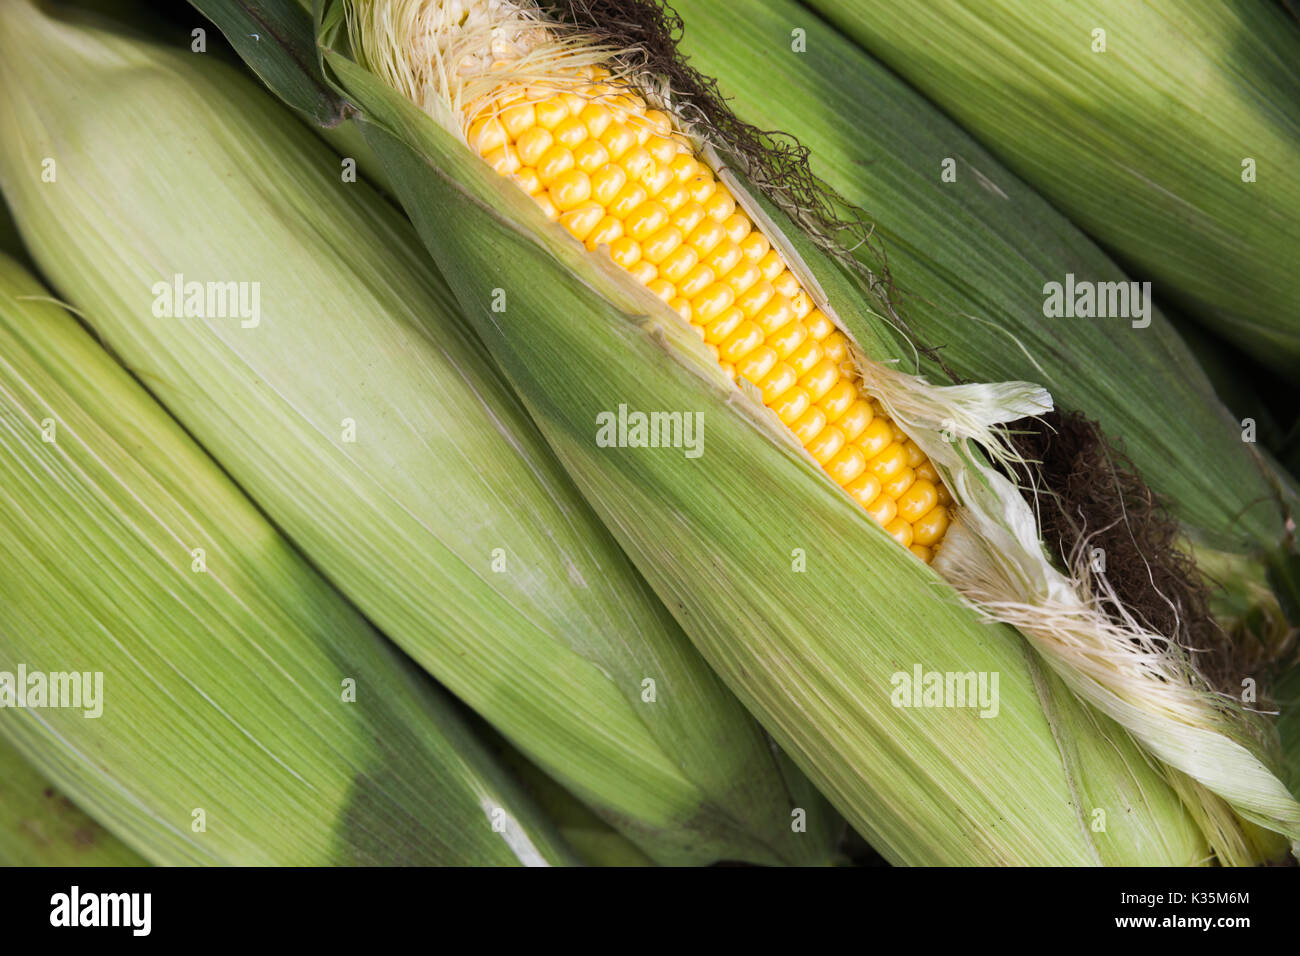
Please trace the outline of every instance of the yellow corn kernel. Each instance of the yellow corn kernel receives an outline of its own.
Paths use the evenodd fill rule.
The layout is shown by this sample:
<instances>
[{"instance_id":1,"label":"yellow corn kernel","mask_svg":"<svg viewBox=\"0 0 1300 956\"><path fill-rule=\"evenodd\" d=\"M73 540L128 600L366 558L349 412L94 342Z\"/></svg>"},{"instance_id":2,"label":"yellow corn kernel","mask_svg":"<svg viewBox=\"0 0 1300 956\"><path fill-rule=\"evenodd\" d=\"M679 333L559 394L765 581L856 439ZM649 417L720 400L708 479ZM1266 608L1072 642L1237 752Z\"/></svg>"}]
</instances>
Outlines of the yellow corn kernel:
<instances>
[{"instance_id":1,"label":"yellow corn kernel","mask_svg":"<svg viewBox=\"0 0 1300 956\"><path fill-rule=\"evenodd\" d=\"M866 459L860 449L852 445L844 445L825 465L826 471L835 482L842 486L849 484L866 470Z\"/></svg>"},{"instance_id":2,"label":"yellow corn kernel","mask_svg":"<svg viewBox=\"0 0 1300 956\"><path fill-rule=\"evenodd\" d=\"M509 139L515 140L523 133L536 125L536 113L535 106L529 101L503 109L500 115L500 120L508 135Z\"/></svg>"},{"instance_id":3,"label":"yellow corn kernel","mask_svg":"<svg viewBox=\"0 0 1300 956\"><path fill-rule=\"evenodd\" d=\"M737 303L749 316L756 315L776 293L771 284L761 279L761 272L760 279L737 297Z\"/></svg>"},{"instance_id":4,"label":"yellow corn kernel","mask_svg":"<svg viewBox=\"0 0 1300 956\"><path fill-rule=\"evenodd\" d=\"M792 390L797 385L797 375L792 367L787 363L779 361L779 354L778 361L761 381L757 383L763 394L764 404L771 408L776 400Z\"/></svg>"},{"instance_id":5,"label":"yellow corn kernel","mask_svg":"<svg viewBox=\"0 0 1300 956\"><path fill-rule=\"evenodd\" d=\"M587 140L576 147L573 151L575 165L585 173L592 174L610 165L610 158L607 148L597 140Z\"/></svg>"},{"instance_id":6,"label":"yellow corn kernel","mask_svg":"<svg viewBox=\"0 0 1300 956\"><path fill-rule=\"evenodd\" d=\"M676 227L667 225L646 239L642 244L642 254L644 259L658 265L679 247L682 242L682 235Z\"/></svg>"},{"instance_id":7,"label":"yellow corn kernel","mask_svg":"<svg viewBox=\"0 0 1300 956\"><path fill-rule=\"evenodd\" d=\"M627 183L627 174L619 165L610 164L590 175L592 186L592 193L593 199L609 209L615 198Z\"/></svg>"},{"instance_id":8,"label":"yellow corn kernel","mask_svg":"<svg viewBox=\"0 0 1300 956\"><path fill-rule=\"evenodd\" d=\"M636 146L636 136L630 129L621 123L616 122L609 125L599 138L601 143L606 147L613 161L619 161L628 151Z\"/></svg>"},{"instance_id":9,"label":"yellow corn kernel","mask_svg":"<svg viewBox=\"0 0 1300 956\"><path fill-rule=\"evenodd\" d=\"M888 524L885 529L898 543L905 547L909 547L913 542L913 526L901 517L896 517L893 521Z\"/></svg>"},{"instance_id":10,"label":"yellow corn kernel","mask_svg":"<svg viewBox=\"0 0 1300 956\"><path fill-rule=\"evenodd\" d=\"M915 480L902 494L897 496L900 517L909 522L914 523L918 521L938 505L938 499L937 490L932 483L924 479Z\"/></svg>"},{"instance_id":11,"label":"yellow corn kernel","mask_svg":"<svg viewBox=\"0 0 1300 956\"><path fill-rule=\"evenodd\" d=\"M724 311L732 306L735 298L733 290L724 283L715 283L690 299L696 312L703 321L710 321Z\"/></svg>"},{"instance_id":12,"label":"yellow corn kernel","mask_svg":"<svg viewBox=\"0 0 1300 956\"><path fill-rule=\"evenodd\" d=\"M906 454L901 445L896 442L892 443L868 462L868 467L884 484L894 477L906 467Z\"/></svg>"},{"instance_id":13,"label":"yellow corn kernel","mask_svg":"<svg viewBox=\"0 0 1300 956\"><path fill-rule=\"evenodd\" d=\"M779 358L769 346L761 345L750 352L742 359L735 364L738 375L757 385L779 363Z\"/></svg>"},{"instance_id":14,"label":"yellow corn kernel","mask_svg":"<svg viewBox=\"0 0 1300 956\"><path fill-rule=\"evenodd\" d=\"M564 211L570 210L587 201L591 194L591 185L587 174L580 170L572 169L557 176L550 184L549 193L557 209ZM594 229L596 218L591 224Z\"/></svg>"},{"instance_id":15,"label":"yellow corn kernel","mask_svg":"<svg viewBox=\"0 0 1300 956\"><path fill-rule=\"evenodd\" d=\"M735 201L728 190L724 187L718 187L704 202L706 213L717 222L721 223L730 217L735 211Z\"/></svg>"},{"instance_id":16,"label":"yellow corn kernel","mask_svg":"<svg viewBox=\"0 0 1300 956\"><path fill-rule=\"evenodd\" d=\"M887 422L874 414L873 410L873 416L857 442L869 459L873 459L887 448L892 442L892 435Z\"/></svg>"},{"instance_id":17,"label":"yellow corn kernel","mask_svg":"<svg viewBox=\"0 0 1300 956\"><path fill-rule=\"evenodd\" d=\"M572 152L560 145L556 144L547 149L541 156L536 165L537 172L540 180L544 186L548 186L561 175L573 169L574 163Z\"/></svg>"},{"instance_id":18,"label":"yellow corn kernel","mask_svg":"<svg viewBox=\"0 0 1300 956\"><path fill-rule=\"evenodd\" d=\"M825 415L819 408L813 405L804 412L790 427L802 446L806 446L816 438L825 427Z\"/></svg>"},{"instance_id":19,"label":"yellow corn kernel","mask_svg":"<svg viewBox=\"0 0 1300 956\"><path fill-rule=\"evenodd\" d=\"M705 337L706 342L716 345L720 345L745 321L745 315L738 309L733 307L727 310L707 325Z\"/></svg>"},{"instance_id":20,"label":"yellow corn kernel","mask_svg":"<svg viewBox=\"0 0 1300 956\"><path fill-rule=\"evenodd\" d=\"M820 346L809 338L786 358L801 377L813 368L821 359L821 351Z\"/></svg>"},{"instance_id":21,"label":"yellow corn kernel","mask_svg":"<svg viewBox=\"0 0 1300 956\"><path fill-rule=\"evenodd\" d=\"M937 544L946 532L949 524L950 518L947 508L942 505L938 505L913 523L914 543L932 547Z\"/></svg>"},{"instance_id":22,"label":"yellow corn kernel","mask_svg":"<svg viewBox=\"0 0 1300 956\"><path fill-rule=\"evenodd\" d=\"M770 243L762 233L757 231L752 231L739 243L747 260L757 263L764 259L770 250Z\"/></svg>"},{"instance_id":23,"label":"yellow corn kernel","mask_svg":"<svg viewBox=\"0 0 1300 956\"><path fill-rule=\"evenodd\" d=\"M674 296L675 291L673 284L662 278L655 278L646 284L647 289L662 300L666 302L670 301Z\"/></svg>"},{"instance_id":24,"label":"yellow corn kernel","mask_svg":"<svg viewBox=\"0 0 1300 956\"><path fill-rule=\"evenodd\" d=\"M845 486L845 490L865 509L870 507L880 495L881 487L879 480L869 472L865 471Z\"/></svg>"},{"instance_id":25,"label":"yellow corn kernel","mask_svg":"<svg viewBox=\"0 0 1300 956\"><path fill-rule=\"evenodd\" d=\"M897 510L895 501L882 493L878 495L875 499L866 509L870 516L883 526L887 526L896 517Z\"/></svg>"},{"instance_id":26,"label":"yellow corn kernel","mask_svg":"<svg viewBox=\"0 0 1300 956\"><path fill-rule=\"evenodd\" d=\"M911 487L916 482L915 470L906 466L882 486L882 492L894 499L899 505L901 514L902 503L900 499Z\"/></svg>"},{"instance_id":27,"label":"yellow corn kernel","mask_svg":"<svg viewBox=\"0 0 1300 956\"><path fill-rule=\"evenodd\" d=\"M670 281L678 284L698 263L698 254L690 245L682 244L677 247L666 259L659 264L660 274Z\"/></svg>"},{"instance_id":28,"label":"yellow corn kernel","mask_svg":"<svg viewBox=\"0 0 1300 956\"><path fill-rule=\"evenodd\" d=\"M656 266L648 261L642 259L637 262L628 270L630 275L643 286L649 288L651 282L657 279L658 273Z\"/></svg>"},{"instance_id":29,"label":"yellow corn kernel","mask_svg":"<svg viewBox=\"0 0 1300 956\"><path fill-rule=\"evenodd\" d=\"M813 405L806 391L795 385L780 396L771 407L785 425L791 426Z\"/></svg>"},{"instance_id":30,"label":"yellow corn kernel","mask_svg":"<svg viewBox=\"0 0 1300 956\"><path fill-rule=\"evenodd\" d=\"M622 268L630 270L641 258L641 251L640 244L630 237L622 236L611 242L610 247L611 258Z\"/></svg>"},{"instance_id":31,"label":"yellow corn kernel","mask_svg":"<svg viewBox=\"0 0 1300 956\"><path fill-rule=\"evenodd\" d=\"M734 364L763 342L763 334L760 328L751 321L744 321L720 347L720 354L723 360Z\"/></svg>"},{"instance_id":32,"label":"yellow corn kernel","mask_svg":"<svg viewBox=\"0 0 1300 956\"><path fill-rule=\"evenodd\" d=\"M739 245L747 238L752 228L752 224L746 215L741 212L736 212L725 220L722 224L728 238Z\"/></svg>"},{"instance_id":33,"label":"yellow corn kernel","mask_svg":"<svg viewBox=\"0 0 1300 956\"><path fill-rule=\"evenodd\" d=\"M790 298L802 289L798 281L790 271L786 269L778 275L775 279L771 280L777 291Z\"/></svg>"},{"instance_id":34,"label":"yellow corn kernel","mask_svg":"<svg viewBox=\"0 0 1300 956\"><path fill-rule=\"evenodd\" d=\"M719 274L724 275L736 267L743 257L738 245L728 239L723 238L707 255L703 256L704 261L710 265Z\"/></svg>"},{"instance_id":35,"label":"yellow corn kernel","mask_svg":"<svg viewBox=\"0 0 1300 956\"><path fill-rule=\"evenodd\" d=\"M805 446L808 451L819 463L823 465L846 444L846 438L842 430L833 425L826 425L818 435Z\"/></svg>"},{"instance_id":36,"label":"yellow corn kernel","mask_svg":"<svg viewBox=\"0 0 1300 956\"><path fill-rule=\"evenodd\" d=\"M703 263L698 263L679 284L679 294L689 299L693 299L706 288L713 284L716 279L714 271L707 265Z\"/></svg>"},{"instance_id":37,"label":"yellow corn kernel","mask_svg":"<svg viewBox=\"0 0 1300 956\"><path fill-rule=\"evenodd\" d=\"M825 339L835 331L835 327L828 317L819 310L814 310L804 319L814 340L820 342Z\"/></svg>"},{"instance_id":38,"label":"yellow corn kernel","mask_svg":"<svg viewBox=\"0 0 1300 956\"><path fill-rule=\"evenodd\" d=\"M627 181L608 205L608 213L624 220L635 210L645 203L649 197L645 187L633 181Z\"/></svg>"},{"instance_id":39,"label":"yellow corn kernel","mask_svg":"<svg viewBox=\"0 0 1300 956\"><path fill-rule=\"evenodd\" d=\"M791 355L797 348L803 344L807 337L806 327L800 322L794 321L773 333L769 337L769 342L783 359Z\"/></svg>"},{"instance_id":40,"label":"yellow corn kernel","mask_svg":"<svg viewBox=\"0 0 1300 956\"><path fill-rule=\"evenodd\" d=\"M859 398L837 422L849 437L850 441L858 442L860 436L864 433L871 423L874 417L874 413L869 403Z\"/></svg>"},{"instance_id":41,"label":"yellow corn kernel","mask_svg":"<svg viewBox=\"0 0 1300 956\"><path fill-rule=\"evenodd\" d=\"M604 216L604 211L601 205L588 201L561 214L559 221L578 241L586 241Z\"/></svg>"},{"instance_id":42,"label":"yellow corn kernel","mask_svg":"<svg viewBox=\"0 0 1300 956\"><path fill-rule=\"evenodd\" d=\"M691 198L673 213L673 224L677 226L689 237L695 229L706 217L703 206Z\"/></svg>"}]
</instances>

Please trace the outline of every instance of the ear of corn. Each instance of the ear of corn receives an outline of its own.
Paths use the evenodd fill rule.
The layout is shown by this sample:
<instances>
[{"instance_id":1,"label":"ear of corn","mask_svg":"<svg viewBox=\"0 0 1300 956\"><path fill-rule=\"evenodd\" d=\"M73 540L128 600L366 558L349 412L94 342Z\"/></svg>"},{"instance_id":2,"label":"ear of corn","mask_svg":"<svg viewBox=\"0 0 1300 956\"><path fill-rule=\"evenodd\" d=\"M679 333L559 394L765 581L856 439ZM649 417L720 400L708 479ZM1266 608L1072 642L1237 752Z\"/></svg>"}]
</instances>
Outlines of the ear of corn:
<instances>
[{"instance_id":1,"label":"ear of corn","mask_svg":"<svg viewBox=\"0 0 1300 956\"><path fill-rule=\"evenodd\" d=\"M168 416L39 286L7 259L0 260L0 670L8 676L74 672L101 676L95 707L40 707L33 696L0 709L0 733L51 782L151 862L162 864L540 864L567 862L569 850L468 729L451 704L391 648L317 575Z\"/></svg>"},{"instance_id":2,"label":"ear of corn","mask_svg":"<svg viewBox=\"0 0 1300 956\"><path fill-rule=\"evenodd\" d=\"M987 626L834 484L765 411L743 398L690 328L618 270L553 229L531 198L502 180L463 145L346 58L327 53L328 64L369 118L363 130L477 326L575 477L706 655L788 751L881 851L897 862L1193 862L1207 853L1172 791L1114 724L1089 714L1030 656L1012 631ZM700 410L707 424L706 451L698 458L595 446L596 415L622 403L632 408ZM968 712L893 707L891 678L921 658L927 670L998 673L1002 700L996 720ZM1086 778L1095 789L1087 799L1121 813L1127 832L1095 834L1082 824L1071 783ZM1098 745L1059 748L1052 727L1074 736L1097 734ZM511 305L501 314L491 311L491 289L505 280ZM810 574L792 567L792 549L807 549ZM491 263L511 263L508 280Z\"/></svg>"},{"instance_id":3,"label":"ear of corn","mask_svg":"<svg viewBox=\"0 0 1300 956\"><path fill-rule=\"evenodd\" d=\"M83 812L57 790L0 736L0 866L146 866L146 861Z\"/></svg>"},{"instance_id":4,"label":"ear of corn","mask_svg":"<svg viewBox=\"0 0 1300 956\"><path fill-rule=\"evenodd\" d=\"M1081 226L1133 264L1139 277L1156 281L1158 294L1186 303L1202 320L1276 370L1290 373L1300 362L1300 273L1294 260L1300 232L1300 34L1278 5L1247 0L1158 0L1142 3L1113 0L1080 5L1013 0L977 3L942 0L918 8L885 0L816 0L811 4L972 131Z\"/></svg>"},{"instance_id":5,"label":"ear of corn","mask_svg":"<svg viewBox=\"0 0 1300 956\"><path fill-rule=\"evenodd\" d=\"M523 410L457 318L452 296L431 271L411 229L363 184L341 182L339 160L240 76L214 62L46 19L21 3L0 11L0 123L9 146L0 162L0 179L35 257L65 296L87 312L96 331L326 575L395 641L534 760L660 862L815 862L829 858L838 820L801 779L786 777L758 727L702 661L573 488ZM259 282L263 315L257 327L242 328L238 317L157 317L150 303L178 275L186 280ZM39 181L45 156L57 162L57 183ZM795 808L807 811L806 830L790 827ZM107 88L114 92L87 110L85 98ZM150 162L137 157L141 142L150 144Z\"/></svg>"},{"instance_id":6,"label":"ear of corn","mask_svg":"<svg viewBox=\"0 0 1300 956\"><path fill-rule=\"evenodd\" d=\"M675 0L686 25L682 47L695 67L719 80L740 118L762 129L787 130L811 150L811 169L847 200L867 211L888 254L889 268L900 289L907 323L959 376L974 381L1035 380L1046 385L1061 408L1082 410L1118 438L1148 484L1169 501L1191 536L1206 545L1244 553L1277 547L1285 533L1273 472L1262 470L1252 445L1242 442L1242 425L1222 408L1200 367L1157 308L1144 329L1122 319L1053 319L1043 316L1043 284L1072 274L1098 282L1126 282L1128 278L1077 228L1007 170L983 147L884 67L796 3L783 0L737 0L724 6L704 0ZM804 30L807 53L791 51L791 30ZM946 159L955 162L955 183L940 179ZM902 17L901 7L882 19Z\"/></svg>"}]
</instances>

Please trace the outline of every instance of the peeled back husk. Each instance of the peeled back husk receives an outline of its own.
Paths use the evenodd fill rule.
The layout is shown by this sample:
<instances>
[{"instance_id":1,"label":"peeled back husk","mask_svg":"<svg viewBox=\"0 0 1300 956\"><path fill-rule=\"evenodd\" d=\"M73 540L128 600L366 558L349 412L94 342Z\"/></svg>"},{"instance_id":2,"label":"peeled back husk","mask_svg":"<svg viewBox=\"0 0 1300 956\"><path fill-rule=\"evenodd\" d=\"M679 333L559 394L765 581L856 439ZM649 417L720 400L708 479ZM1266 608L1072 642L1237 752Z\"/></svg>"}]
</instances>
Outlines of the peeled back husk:
<instances>
[{"instance_id":1,"label":"peeled back husk","mask_svg":"<svg viewBox=\"0 0 1300 956\"><path fill-rule=\"evenodd\" d=\"M338 588L420 664L658 862L821 862L830 858L838 819L797 775L787 775L758 726L707 667L577 493L516 399L457 315L454 299L430 266L410 226L362 182L347 181L346 165L246 79L207 57L165 49L44 17L22 3L0 12L0 125L9 146L0 162L0 181L35 258L63 294L85 311L94 330ZM182 281L257 284L261 318L159 316L154 309ZM41 159L57 163L57 183L40 182ZM796 807L808 814L806 831L791 830Z\"/></svg>"},{"instance_id":2,"label":"peeled back husk","mask_svg":"<svg viewBox=\"0 0 1300 956\"><path fill-rule=\"evenodd\" d=\"M346 864L545 865L573 860L557 834L468 728L452 703L391 647L304 561L182 429L33 280L6 257L0 259L0 670L9 677L7 706L0 709L0 735L60 790L147 860L156 864L315 865ZM38 700L34 674L85 674L79 707ZM26 672L26 695L18 701L17 675Z\"/></svg>"}]
</instances>

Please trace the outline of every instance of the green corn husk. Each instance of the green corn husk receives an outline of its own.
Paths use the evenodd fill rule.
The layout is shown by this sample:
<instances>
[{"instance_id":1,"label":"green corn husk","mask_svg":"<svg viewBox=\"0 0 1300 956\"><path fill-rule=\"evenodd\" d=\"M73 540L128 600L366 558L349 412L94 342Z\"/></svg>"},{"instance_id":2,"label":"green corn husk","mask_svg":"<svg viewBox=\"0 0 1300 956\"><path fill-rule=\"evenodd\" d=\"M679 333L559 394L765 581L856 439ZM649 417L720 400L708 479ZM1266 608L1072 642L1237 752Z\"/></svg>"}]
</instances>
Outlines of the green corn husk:
<instances>
[{"instance_id":1,"label":"green corn husk","mask_svg":"<svg viewBox=\"0 0 1300 956\"><path fill-rule=\"evenodd\" d=\"M541 864L570 862L569 849L443 697L318 576L185 433L35 282L8 259L0 258L0 644L0 671L8 675L77 671L102 674L99 716L12 699L0 712L0 734L50 781L150 862L161 864ZM506 813L500 833L493 826L497 808Z\"/></svg>"},{"instance_id":2,"label":"green corn husk","mask_svg":"<svg viewBox=\"0 0 1300 956\"><path fill-rule=\"evenodd\" d=\"M1300 277L1295 251L1300 242L1300 32L1277 5L1246 0L1104 0L1087 4L1009 0L937 0L904 5L888 0L813 0L810 5L878 56L994 150L1071 218L1130 263L1138 278L1153 280L1158 295L1185 303L1197 317L1277 371L1292 373L1300 362ZM1254 160L1256 182L1243 181L1245 161ZM1105 30L1105 52L1094 52L1096 29Z\"/></svg>"},{"instance_id":3,"label":"green corn husk","mask_svg":"<svg viewBox=\"0 0 1300 956\"><path fill-rule=\"evenodd\" d=\"M778 761L758 727L706 666L573 488L524 411L458 318L452 296L431 269L410 227L363 183L341 182L339 159L246 80L211 60L44 18L25 4L7 4L0 15L0 133L9 145L0 161L0 181L34 256L62 294L89 313L92 327L319 568L390 637L529 756L659 862L822 862L832 855L838 820L804 781ZM153 284L178 274L201 281L259 281L264 314L258 327L242 328L240 320L152 317ZM58 183L40 183L41 158L56 157ZM791 831L792 808L808 811L806 832Z\"/></svg>"},{"instance_id":4,"label":"green corn husk","mask_svg":"<svg viewBox=\"0 0 1300 956\"><path fill-rule=\"evenodd\" d=\"M4 740L0 737L0 866L142 866L148 863L59 793Z\"/></svg>"},{"instance_id":5,"label":"green corn husk","mask_svg":"<svg viewBox=\"0 0 1300 956\"><path fill-rule=\"evenodd\" d=\"M1217 402L1211 383L1161 312L1153 309L1150 327L1135 328L1125 319L1048 319L1043 314L1043 285L1071 274L1101 283L1129 278L1074 225L1008 171L971 137L890 72L797 3L780 0L736 0L724 8L707 0L674 0L685 24L682 48L698 70L720 78L720 87L741 119L762 129L788 130L811 150L811 171L870 216L903 299L903 315L922 343L941 349L942 358L960 377L976 381L1029 380L1045 385L1062 408L1082 411L1117 439L1151 488L1166 498L1191 538L1210 547L1243 554L1277 548L1286 535L1279 495L1300 508L1291 484L1260 463L1253 446L1243 443L1241 423ZM793 29L805 31L806 54L791 52ZM956 160L956 182L940 180L944 159ZM944 377L926 362L936 382Z\"/></svg>"},{"instance_id":6,"label":"green corn husk","mask_svg":"<svg viewBox=\"0 0 1300 956\"><path fill-rule=\"evenodd\" d=\"M451 135L341 53L339 6L324 9L326 64L364 116L363 131L466 310L576 479L707 657L800 765L891 861L913 863L1190 863L1207 857L1174 790L1113 723L1081 706L1007 628L987 625L930 571L902 551L735 391L678 318L550 227L531 201L498 177ZM701 410L708 422L708 451L698 460L595 447L595 416L622 403L634 408ZM927 670L999 673L1003 705L998 719L984 720L968 711L906 710L891 705L891 676L921 657ZM510 262L509 309L495 314L484 283L498 262ZM1103 811L1112 828L1098 832L1086 824L1084 807ZM807 549L808 574L791 566L793 548ZM858 340L876 345L866 324L857 324Z\"/></svg>"}]
</instances>

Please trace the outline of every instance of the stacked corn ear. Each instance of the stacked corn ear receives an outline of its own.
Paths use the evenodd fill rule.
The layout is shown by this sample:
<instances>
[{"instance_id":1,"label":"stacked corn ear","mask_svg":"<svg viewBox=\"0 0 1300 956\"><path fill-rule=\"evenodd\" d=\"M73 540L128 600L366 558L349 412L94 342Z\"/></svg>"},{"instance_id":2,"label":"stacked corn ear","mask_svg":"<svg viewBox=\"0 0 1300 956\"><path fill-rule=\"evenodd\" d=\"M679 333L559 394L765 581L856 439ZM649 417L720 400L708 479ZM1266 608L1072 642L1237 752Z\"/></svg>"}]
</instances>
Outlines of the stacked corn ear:
<instances>
[{"instance_id":1,"label":"stacked corn ear","mask_svg":"<svg viewBox=\"0 0 1300 956\"><path fill-rule=\"evenodd\" d=\"M811 171L869 216L900 294L905 321L920 343L939 349L944 362L964 380L1030 379L1044 383L1062 408L1082 410L1118 440L1148 484L1168 500L1190 537L1205 546L1243 554L1277 548L1286 534L1280 497L1296 508L1295 494L1269 469L1260 467L1257 445L1243 441L1243 425L1217 402L1211 385L1158 308L1141 318L1050 318L1045 315L1045 284L1066 282L1123 283L1130 279L1071 222L1004 168L987 150L884 67L799 4L782 0L735 0L724 7L704 0L675 0L685 24L682 49L700 71L716 77L741 119L760 128L791 132L811 151ZM869 244L854 250L865 266L879 268ZM792 33L799 31L802 53L792 49ZM1055 154L1079 158L1077 146Z\"/></svg>"},{"instance_id":2,"label":"stacked corn ear","mask_svg":"<svg viewBox=\"0 0 1300 956\"><path fill-rule=\"evenodd\" d=\"M145 866L146 861L83 812L70 800L57 791L4 740L0 737L0 866Z\"/></svg>"},{"instance_id":3,"label":"stacked corn ear","mask_svg":"<svg viewBox=\"0 0 1300 956\"><path fill-rule=\"evenodd\" d=\"M873 52L988 145L1065 213L1131 264L1136 275L1154 282L1160 295L1185 303L1199 318L1276 370L1292 373L1300 362L1300 273L1295 262L1300 224L1300 31L1278 5L1250 0L1107 0L1083 5L1012 0L949 0L903 5L886 0L813 0L811 6Z\"/></svg>"},{"instance_id":4,"label":"stacked corn ear","mask_svg":"<svg viewBox=\"0 0 1300 956\"><path fill-rule=\"evenodd\" d=\"M703 863L725 858L763 863L826 861L841 823L803 778L780 761L760 729L704 663L578 494L517 401L457 315L453 298L431 268L410 226L362 182L348 182L345 164L246 79L207 57L159 48L45 16L21 2L0 9L0 125L7 143L0 181L35 259L103 339L333 583L422 666L659 863ZM203 300L212 288L230 292L224 315ZM58 179L41 182L47 157Z\"/></svg>"},{"instance_id":5,"label":"stacked corn ear","mask_svg":"<svg viewBox=\"0 0 1300 956\"><path fill-rule=\"evenodd\" d=\"M0 601L0 735L56 787L148 861L158 864L551 864L571 861L570 851L442 695L321 579L159 405L28 275L6 258L0 263Z\"/></svg>"},{"instance_id":6,"label":"stacked corn ear","mask_svg":"<svg viewBox=\"0 0 1300 956\"><path fill-rule=\"evenodd\" d=\"M1298 832L1292 800L1253 750L1249 722L1237 712L1221 719L1208 695L1181 682L1185 661L1147 636L1112 632L1092 602L1044 560L1028 507L977 450L1010 456L992 429L997 423L1050 408L1042 390L1025 382L937 389L865 358L890 346L863 298L805 237L779 229L772 210L723 167L711 144L694 142L668 109L646 109L654 78L623 88L610 50L561 33L529 4L326 4L320 20L326 68L365 116L366 138L476 326L578 482L706 656L795 759L886 856L898 862L1185 862L1199 858L1184 813L1207 831L1221 859L1241 863L1278 848L1255 843L1198 774L1238 801L1243 812L1287 833ZM596 185L563 174L581 169L579 132L547 173L499 155L496 170L474 155L502 148L501 130L516 138L505 111L530 104L535 125L562 124L594 103L615 112L619 126L641 126L626 148L642 187L672 188L650 137L691 145L689 169L727 197L709 214L735 246L732 200L765 238L814 305L846 340L854 387L871 396L872 417L888 417L896 444L915 443L957 503L959 516L942 538L933 566L974 592L982 582L962 578L962 567L1015 597L1004 602L1060 677L1045 671L1010 628L992 626L884 530L841 481L768 407L762 383L749 381L684 320L681 288L658 287L611 258L613 240L588 251L572 239ZM909 709L905 683L914 669L1001 677L999 720L967 710ZM1098 837L1080 822L1080 797L1064 795L1081 776L1109 793L1183 794L1128 817L1145 832ZM649 447L626 428L629 411L701 414L709 435L704 448ZM1111 720L1082 707L1063 688L1067 683L1139 729L1147 746L1173 759L1166 786ZM493 308L501 262L511 263L507 308ZM611 206L595 222L613 231L606 218L628 219ZM1244 780L1236 787L1218 766L1221 758ZM1065 752L1050 730L1070 726ZM1178 692L1158 697L1176 674Z\"/></svg>"}]
</instances>

